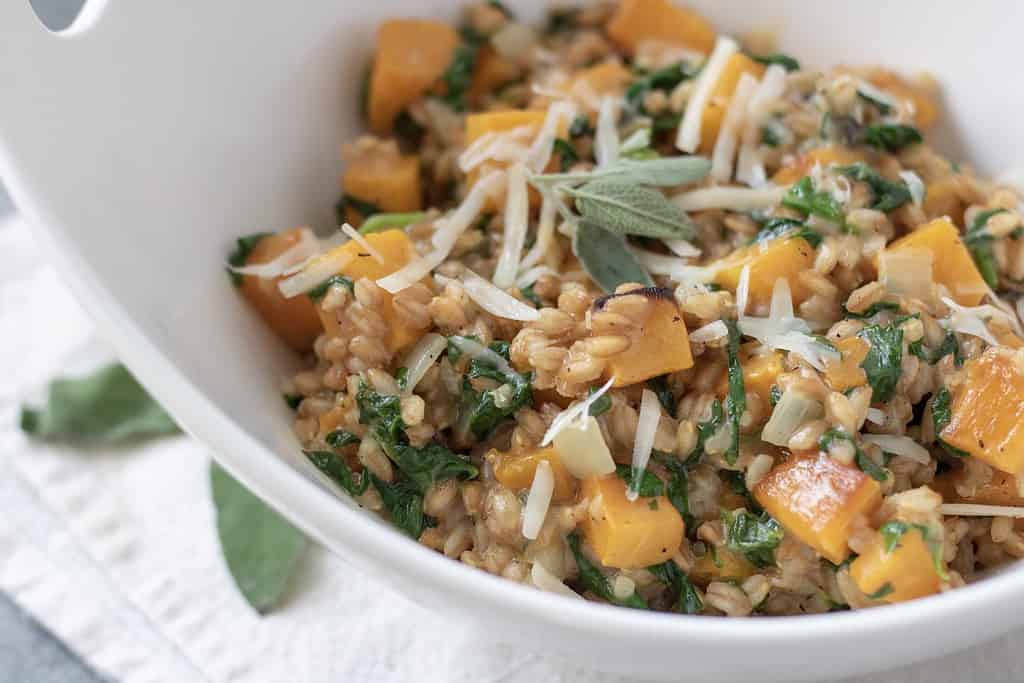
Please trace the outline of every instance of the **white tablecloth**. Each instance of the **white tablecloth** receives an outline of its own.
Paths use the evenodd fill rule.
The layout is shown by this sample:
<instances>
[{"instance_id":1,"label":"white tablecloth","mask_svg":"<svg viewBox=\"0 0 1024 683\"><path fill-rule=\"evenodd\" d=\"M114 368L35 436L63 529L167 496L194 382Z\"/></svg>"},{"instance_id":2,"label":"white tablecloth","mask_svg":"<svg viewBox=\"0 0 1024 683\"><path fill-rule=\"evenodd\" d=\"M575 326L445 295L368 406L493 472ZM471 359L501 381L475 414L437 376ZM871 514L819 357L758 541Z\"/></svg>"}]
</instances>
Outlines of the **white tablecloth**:
<instances>
[{"instance_id":1,"label":"white tablecloth","mask_svg":"<svg viewBox=\"0 0 1024 683\"><path fill-rule=\"evenodd\" d=\"M283 604L268 617L257 617L235 591L219 556L208 489L208 451L187 437L169 438L131 450L88 452L29 443L17 429L18 405L27 398L34 398L52 375L94 364L107 351L93 336L93 327L37 253L26 227L12 220L0 224L0 560L0 586L102 674L126 683L168 681L305 682L500 681L510 683L546 681L585 682L624 681L490 641L476 630L422 609L315 546L310 549ZM864 679L866 683L1024 681L1024 632L954 657ZM956 628L955 624L935 624L935 628Z\"/></svg>"}]
</instances>

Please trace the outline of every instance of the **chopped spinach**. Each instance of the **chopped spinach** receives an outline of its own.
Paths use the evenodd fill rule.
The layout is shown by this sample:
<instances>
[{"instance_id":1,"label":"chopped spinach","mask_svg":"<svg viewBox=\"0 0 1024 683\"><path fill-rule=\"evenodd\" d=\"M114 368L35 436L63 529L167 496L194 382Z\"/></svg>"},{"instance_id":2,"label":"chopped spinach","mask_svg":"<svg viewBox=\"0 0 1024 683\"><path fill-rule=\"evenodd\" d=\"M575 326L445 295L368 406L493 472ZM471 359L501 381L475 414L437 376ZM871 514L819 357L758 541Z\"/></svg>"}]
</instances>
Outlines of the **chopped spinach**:
<instances>
[{"instance_id":1,"label":"chopped spinach","mask_svg":"<svg viewBox=\"0 0 1024 683\"><path fill-rule=\"evenodd\" d=\"M545 30L546 33L552 34L559 33L571 30L576 27L576 21L581 9L577 7L557 7L549 10Z\"/></svg>"},{"instance_id":2,"label":"chopped spinach","mask_svg":"<svg viewBox=\"0 0 1024 683\"><path fill-rule=\"evenodd\" d=\"M625 101L634 111L644 114L648 114L644 105L645 96L652 91L659 90L666 92L670 91L683 81L693 77L694 73L685 62L679 62L654 71L641 73L638 78L632 82L625 92Z\"/></svg>"},{"instance_id":3,"label":"chopped spinach","mask_svg":"<svg viewBox=\"0 0 1024 683\"><path fill-rule=\"evenodd\" d=\"M892 520L883 524L879 530L883 540L883 547L886 553L890 553L898 547L900 539L909 531L916 528L921 534L923 539L927 539L928 535L928 530L926 526L919 524L912 524L897 520Z\"/></svg>"},{"instance_id":4,"label":"chopped spinach","mask_svg":"<svg viewBox=\"0 0 1024 683\"><path fill-rule=\"evenodd\" d=\"M815 215L827 220L841 225L845 224L843 209L828 191L815 191L812 179L808 176L805 176L788 190L781 201L783 205L807 215Z\"/></svg>"},{"instance_id":5,"label":"chopped spinach","mask_svg":"<svg viewBox=\"0 0 1024 683\"><path fill-rule=\"evenodd\" d=\"M520 288L521 295L528 301L538 308L542 307L543 304L541 299L536 293L534 289L534 284L531 284L524 287Z\"/></svg>"},{"instance_id":6,"label":"chopped spinach","mask_svg":"<svg viewBox=\"0 0 1024 683\"><path fill-rule=\"evenodd\" d=\"M987 222L992 216L1005 212L1005 209L995 209L981 212L976 216L964 236L964 242L976 264L980 273L987 284L994 289L998 287L999 281L998 266L992 245L994 238L986 229Z\"/></svg>"},{"instance_id":7,"label":"chopped spinach","mask_svg":"<svg viewBox=\"0 0 1024 683\"><path fill-rule=\"evenodd\" d=\"M862 320L871 318L884 311L895 311L899 309L899 304L895 302L884 301L880 301L871 305L862 312L853 312L848 310L844 304L842 308L845 318Z\"/></svg>"},{"instance_id":8,"label":"chopped spinach","mask_svg":"<svg viewBox=\"0 0 1024 683\"><path fill-rule=\"evenodd\" d=\"M776 64L782 66L785 70L790 72L799 70L800 66L799 62L791 56L781 53L775 53L766 55L758 55L750 54L749 56L756 62L766 65L771 65Z\"/></svg>"},{"instance_id":9,"label":"chopped spinach","mask_svg":"<svg viewBox=\"0 0 1024 683\"><path fill-rule=\"evenodd\" d=\"M651 457L669 472L669 478L665 485L665 495L680 514L688 530L693 530L695 526L694 518L689 510L688 499L688 483L687 464L677 459L672 454L654 450Z\"/></svg>"},{"instance_id":10,"label":"chopped spinach","mask_svg":"<svg viewBox=\"0 0 1024 683\"><path fill-rule=\"evenodd\" d=\"M725 406L731 425L731 441L725 455L727 463L734 464L739 454L740 421L746 408L745 388L742 368L739 358L739 351L741 335L736 321L731 319L723 320L728 330L728 342L727 346L728 362L728 394Z\"/></svg>"},{"instance_id":11,"label":"chopped spinach","mask_svg":"<svg viewBox=\"0 0 1024 683\"><path fill-rule=\"evenodd\" d=\"M424 128L415 120L407 110L402 110L395 118L393 125L394 134L403 152L410 152L419 149L426 132Z\"/></svg>"},{"instance_id":12,"label":"chopped spinach","mask_svg":"<svg viewBox=\"0 0 1024 683\"><path fill-rule=\"evenodd\" d=\"M945 442L940 436L943 429L948 425L952 418L952 395L944 385L934 395L931 406L934 431L937 441L944 451L955 457L968 457L970 453Z\"/></svg>"},{"instance_id":13,"label":"chopped spinach","mask_svg":"<svg viewBox=\"0 0 1024 683\"><path fill-rule=\"evenodd\" d=\"M446 88L446 92L440 99L457 112L463 112L466 108L465 96L471 85L478 48L481 41L481 37L471 32L463 32L463 37L466 41L456 47L451 62L441 78Z\"/></svg>"},{"instance_id":14,"label":"chopped spinach","mask_svg":"<svg viewBox=\"0 0 1024 683\"><path fill-rule=\"evenodd\" d=\"M644 469L639 479L638 485L635 487L641 497L646 497L651 498L663 495L664 491L664 484L658 476L648 470ZM620 464L616 466L616 474L632 488L637 476L640 472L629 465Z\"/></svg>"},{"instance_id":15,"label":"chopped spinach","mask_svg":"<svg viewBox=\"0 0 1024 683\"><path fill-rule=\"evenodd\" d=\"M760 138L762 146L777 147L781 144L782 140L776 131L771 126L765 125L760 128L761 135Z\"/></svg>"},{"instance_id":16,"label":"chopped spinach","mask_svg":"<svg viewBox=\"0 0 1024 683\"><path fill-rule=\"evenodd\" d=\"M378 205L374 203L354 196L348 193L344 193L336 206L337 219L339 224L346 222L346 209L351 209L357 213L364 219L369 217L381 211Z\"/></svg>"},{"instance_id":17,"label":"chopped spinach","mask_svg":"<svg viewBox=\"0 0 1024 683\"><path fill-rule=\"evenodd\" d=\"M423 513L423 493L410 479L399 476L394 482L390 483L384 481L372 473L367 471L371 482L377 490L393 524L414 539L418 539L426 527L434 525L434 521Z\"/></svg>"},{"instance_id":18,"label":"chopped spinach","mask_svg":"<svg viewBox=\"0 0 1024 683\"><path fill-rule=\"evenodd\" d=\"M782 391L777 384L773 384L770 388L769 393L770 404L773 409L776 406L782 395Z\"/></svg>"},{"instance_id":19,"label":"chopped spinach","mask_svg":"<svg viewBox=\"0 0 1024 683\"><path fill-rule=\"evenodd\" d=\"M478 439L486 438L501 421L511 417L516 411L532 402L532 372L505 374L482 358L474 358L463 380L459 406L459 419L456 431L464 437L471 433ZM471 380L477 378L489 378L499 383L498 388L481 391L474 390ZM507 357L507 346L504 353Z\"/></svg>"},{"instance_id":20,"label":"chopped spinach","mask_svg":"<svg viewBox=\"0 0 1024 683\"><path fill-rule=\"evenodd\" d=\"M804 239L815 249L821 244L824 238L820 233L807 226L802 222L794 219L774 217L766 221L757 234L750 243L763 243L784 236L791 239L796 238Z\"/></svg>"},{"instance_id":21,"label":"chopped spinach","mask_svg":"<svg viewBox=\"0 0 1024 683\"><path fill-rule=\"evenodd\" d=\"M647 380L647 388L656 394L659 401L669 416L675 416L677 406L676 399L668 383L666 374Z\"/></svg>"},{"instance_id":22,"label":"chopped spinach","mask_svg":"<svg viewBox=\"0 0 1024 683\"><path fill-rule=\"evenodd\" d=\"M868 382L873 390L872 401L878 403L888 402L894 393L900 378L903 352L903 331L898 320L887 326L873 325L864 328L856 335L868 342L870 348L860 366L865 372Z\"/></svg>"},{"instance_id":23,"label":"chopped spinach","mask_svg":"<svg viewBox=\"0 0 1024 683\"><path fill-rule=\"evenodd\" d=\"M819 439L819 447L824 451L828 452L832 444L838 440L848 441L854 449L855 455L855 463L860 470L876 481L883 482L887 480L888 475L885 469L878 465L865 454L858 444L854 436L843 430L834 428L825 432Z\"/></svg>"},{"instance_id":24,"label":"chopped spinach","mask_svg":"<svg viewBox=\"0 0 1024 683\"><path fill-rule=\"evenodd\" d=\"M687 575L683 572L675 562L670 560L647 568L652 573L657 580L669 587L676 596L674 603L674 611L684 614L697 614L703 610L703 602Z\"/></svg>"},{"instance_id":25,"label":"chopped spinach","mask_svg":"<svg viewBox=\"0 0 1024 683\"><path fill-rule=\"evenodd\" d=\"M323 298L331 287L337 285L344 286L350 293L354 293L354 282L349 278L342 275L334 275L311 289L307 292L307 296L315 302Z\"/></svg>"},{"instance_id":26,"label":"chopped spinach","mask_svg":"<svg viewBox=\"0 0 1024 683\"><path fill-rule=\"evenodd\" d=\"M249 256L259 242L259 241L273 233L261 232L241 237L236 239L234 248L228 257L227 262L231 267L238 268L244 267ZM242 275L231 270L231 268L227 268L226 270L232 282L236 287L242 284Z\"/></svg>"},{"instance_id":27,"label":"chopped spinach","mask_svg":"<svg viewBox=\"0 0 1024 683\"><path fill-rule=\"evenodd\" d=\"M934 365L947 355L953 354L955 365L959 367L963 362L964 359L960 351L959 343L955 333L951 331L947 331L940 346L933 352L929 353L924 345L923 340L918 340L908 345L908 351L922 360Z\"/></svg>"},{"instance_id":28,"label":"chopped spinach","mask_svg":"<svg viewBox=\"0 0 1024 683\"><path fill-rule=\"evenodd\" d=\"M743 555L755 566L761 568L775 565L774 549L781 543L784 532L780 524L766 513L758 516L741 509L734 511L722 511L722 521L726 536L726 544L729 549Z\"/></svg>"},{"instance_id":29,"label":"chopped spinach","mask_svg":"<svg viewBox=\"0 0 1024 683\"><path fill-rule=\"evenodd\" d=\"M579 155L571 142L563 138L555 138L553 145L555 154L559 160L559 168L561 172L567 172L575 163L579 161Z\"/></svg>"},{"instance_id":30,"label":"chopped spinach","mask_svg":"<svg viewBox=\"0 0 1024 683\"><path fill-rule=\"evenodd\" d=\"M458 343L452 340L471 340L480 343L481 341L479 337L475 335L454 335L448 338L447 349L446 351L448 359L453 364L457 363L463 353Z\"/></svg>"},{"instance_id":31,"label":"chopped spinach","mask_svg":"<svg viewBox=\"0 0 1024 683\"><path fill-rule=\"evenodd\" d=\"M890 114L891 108L889 104L873 97L858 88L857 93L858 97L876 108L883 115Z\"/></svg>"},{"instance_id":32,"label":"chopped spinach","mask_svg":"<svg viewBox=\"0 0 1024 683\"><path fill-rule=\"evenodd\" d=\"M579 580L583 587L606 601L622 606L640 609L649 609L646 601L635 592L625 599L620 599L615 596L608 578L601 571L584 553L579 532L574 531L565 538L574 557L579 571Z\"/></svg>"},{"instance_id":33,"label":"chopped spinach","mask_svg":"<svg viewBox=\"0 0 1024 683\"><path fill-rule=\"evenodd\" d=\"M515 20L516 14L505 4L499 0L487 0L487 4L498 10L508 19Z\"/></svg>"},{"instance_id":34,"label":"chopped spinach","mask_svg":"<svg viewBox=\"0 0 1024 683\"><path fill-rule=\"evenodd\" d=\"M894 182L887 179L863 162L836 168L837 172L855 181L864 182L871 188L874 198L870 208L886 213L894 210L911 201L912 197L907 185L902 182Z\"/></svg>"},{"instance_id":35,"label":"chopped spinach","mask_svg":"<svg viewBox=\"0 0 1024 683\"><path fill-rule=\"evenodd\" d=\"M409 369L403 366L398 368L395 372L394 378L400 390L405 390L408 382L408 377Z\"/></svg>"},{"instance_id":36,"label":"chopped spinach","mask_svg":"<svg viewBox=\"0 0 1024 683\"><path fill-rule=\"evenodd\" d=\"M302 394L292 393L284 393L282 397L287 406L292 410L296 410L304 398Z\"/></svg>"},{"instance_id":37,"label":"chopped spinach","mask_svg":"<svg viewBox=\"0 0 1024 683\"><path fill-rule=\"evenodd\" d=\"M605 393L593 402L588 409L588 414L595 417L599 416L606 412L611 408L612 402L609 394ZM591 395L596 392L597 388L591 387L587 393Z\"/></svg>"},{"instance_id":38,"label":"chopped spinach","mask_svg":"<svg viewBox=\"0 0 1024 683\"><path fill-rule=\"evenodd\" d=\"M325 438L326 443L333 448L341 448L354 443L358 443L362 440L358 436L346 430L338 429L327 434Z\"/></svg>"},{"instance_id":39,"label":"chopped spinach","mask_svg":"<svg viewBox=\"0 0 1024 683\"><path fill-rule=\"evenodd\" d=\"M577 115L573 120L568 131L570 139L576 139L585 136L594 134L594 131L587 116L583 115Z\"/></svg>"},{"instance_id":40,"label":"chopped spinach","mask_svg":"<svg viewBox=\"0 0 1024 683\"><path fill-rule=\"evenodd\" d=\"M920 133L915 127L903 124L878 124L866 126L863 132L864 142L868 145L890 152L897 152L910 145L922 142L923 138Z\"/></svg>"},{"instance_id":41,"label":"chopped spinach","mask_svg":"<svg viewBox=\"0 0 1024 683\"><path fill-rule=\"evenodd\" d=\"M874 600L878 600L883 598L893 592L893 587L890 582L886 582L876 591L865 596L869 599Z\"/></svg>"},{"instance_id":42,"label":"chopped spinach","mask_svg":"<svg viewBox=\"0 0 1024 683\"><path fill-rule=\"evenodd\" d=\"M686 458L686 462L696 462L704 453L704 446L707 440L711 438L723 424L725 419L725 413L722 402L716 399L711 406L711 414L708 420L698 423L697 428L698 437L697 442L693 450Z\"/></svg>"},{"instance_id":43,"label":"chopped spinach","mask_svg":"<svg viewBox=\"0 0 1024 683\"><path fill-rule=\"evenodd\" d=\"M348 465L343 457L335 453L327 451L302 451L312 464L346 492L353 496L360 496L366 491L370 482L367 469L358 476L358 482L355 474Z\"/></svg>"}]
</instances>

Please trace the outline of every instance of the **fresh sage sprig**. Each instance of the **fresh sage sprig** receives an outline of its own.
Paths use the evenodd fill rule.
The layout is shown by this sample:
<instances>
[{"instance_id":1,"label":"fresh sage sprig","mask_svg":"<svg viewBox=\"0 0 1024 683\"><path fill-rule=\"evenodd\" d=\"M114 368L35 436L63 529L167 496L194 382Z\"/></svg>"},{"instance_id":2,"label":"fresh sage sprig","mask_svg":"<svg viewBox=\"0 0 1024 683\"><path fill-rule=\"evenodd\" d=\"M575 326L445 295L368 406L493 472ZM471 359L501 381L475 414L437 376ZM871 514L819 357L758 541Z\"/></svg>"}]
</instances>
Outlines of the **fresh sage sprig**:
<instances>
[{"instance_id":1,"label":"fresh sage sprig","mask_svg":"<svg viewBox=\"0 0 1024 683\"><path fill-rule=\"evenodd\" d=\"M565 191L575 199L576 208L584 219L610 232L622 235L632 235L663 239L692 239L695 233L694 228L683 212L657 190L617 180L595 180L576 188L570 188Z\"/></svg>"},{"instance_id":2,"label":"fresh sage sprig","mask_svg":"<svg viewBox=\"0 0 1024 683\"><path fill-rule=\"evenodd\" d=\"M600 180L612 180L624 183L662 187L670 187L694 183L703 179L710 170L710 163L706 158L694 156L646 159L636 159L622 158L606 167L588 172L569 173L534 174L528 177L533 184L542 186L561 185L570 186Z\"/></svg>"},{"instance_id":3,"label":"fresh sage sprig","mask_svg":"<svg viewBox=\"0 0 1024 683\"><path fill-rule=\"evenodd\" d=\"M654 284L650 276L629 249L624 236L604 229L584 219L577 227L573 243L574 252L588 274L605 292L612 293L618 285L629 282L635 282L650 286Z\"/></svg>"}]
</instances>

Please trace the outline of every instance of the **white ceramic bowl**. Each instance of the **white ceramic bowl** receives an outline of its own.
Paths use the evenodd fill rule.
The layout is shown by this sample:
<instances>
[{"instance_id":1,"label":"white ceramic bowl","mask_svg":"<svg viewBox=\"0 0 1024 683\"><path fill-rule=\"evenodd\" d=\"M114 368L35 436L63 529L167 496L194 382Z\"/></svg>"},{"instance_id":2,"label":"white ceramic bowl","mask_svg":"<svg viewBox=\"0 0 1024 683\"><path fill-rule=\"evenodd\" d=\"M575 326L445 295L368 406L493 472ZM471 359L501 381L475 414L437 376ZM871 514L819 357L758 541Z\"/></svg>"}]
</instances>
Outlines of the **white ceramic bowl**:
<instances>
[{"instance_id":1,"label":"white ceramic bowl","mask_svg":"<svg viewBox=\"0 0 1024 683\"><path fill-rule=\"evenodd\" d=\"M331 225L341 143L358 132L356 92L378 19L391 15L454 16L455 0L395 0L370 3L318 0L293 3L234 0L92 0L72 28L55 36L41 27L25 0L1 0L0 5L0 171L20 208L41 228L52 256L129 366L191 433L209 445L231 472L306 531L363 570L385 576L404 594L455 617L479 619L490 636L561 654L586 666L654 678L821 679L892 667L962 648L1024 623L1024 576L1019 568L950 594L877 610L808 617L732 620L645 613L557 597L491 577L428 551L350 503L317 478L301 457L277 383L296 363L227 284L222 265L233 236L302 224ZM971 153L962 157L991 172L1012 165L1022 150L1016 112L1024 111L1016 38L1023 20L1015 3L879 2L706 1L697 3L723 29L734 32L770 24L781 29L784 47L809 63L884 63L933 70L947 86L947 132ZM539 13L541 1L511 2L523 14Z\"/></svg>"}]
</instances>

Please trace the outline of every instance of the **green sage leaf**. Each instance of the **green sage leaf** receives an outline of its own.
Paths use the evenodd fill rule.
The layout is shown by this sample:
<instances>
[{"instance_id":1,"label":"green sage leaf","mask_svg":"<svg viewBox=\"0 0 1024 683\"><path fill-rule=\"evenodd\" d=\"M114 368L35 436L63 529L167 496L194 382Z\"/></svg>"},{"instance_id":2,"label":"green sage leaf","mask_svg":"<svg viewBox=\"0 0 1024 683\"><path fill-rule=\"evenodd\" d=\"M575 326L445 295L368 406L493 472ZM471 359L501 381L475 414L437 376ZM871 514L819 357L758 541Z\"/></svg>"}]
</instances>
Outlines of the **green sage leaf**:
<instances>
[{"instance_id":1,"label":"green sage leaf","mask_svg":"<svg viewBox=\"0 0 1024 683\"><path fill-rule=\"evenodd\" d=\"M628 249L624 236L610 232L595 224L584 220L577 227L574 243L574 252L588 274L605 292L612 293L619 284L630 282L636 282L653 287L653 280L636 258Z\"/></svg>"},{"instance_id":2,"label":"green sage leaf","mask_svg":"<svg viewBox=\"0 0 1024 683\"><path fill-rule=\"evenodd\" d=\"M693 239L694 229L682 212L662 194L656 190L614 180L597 180L567 191L575 200L576 208L586 221L592 222L611 232L622 235L634 235L655 238L672 238Z\"/></svg>"}]
</instances>

